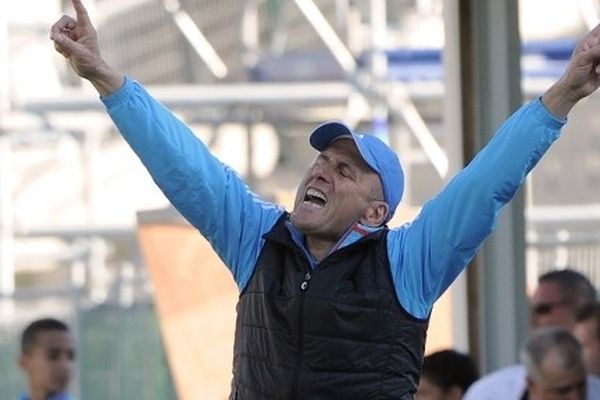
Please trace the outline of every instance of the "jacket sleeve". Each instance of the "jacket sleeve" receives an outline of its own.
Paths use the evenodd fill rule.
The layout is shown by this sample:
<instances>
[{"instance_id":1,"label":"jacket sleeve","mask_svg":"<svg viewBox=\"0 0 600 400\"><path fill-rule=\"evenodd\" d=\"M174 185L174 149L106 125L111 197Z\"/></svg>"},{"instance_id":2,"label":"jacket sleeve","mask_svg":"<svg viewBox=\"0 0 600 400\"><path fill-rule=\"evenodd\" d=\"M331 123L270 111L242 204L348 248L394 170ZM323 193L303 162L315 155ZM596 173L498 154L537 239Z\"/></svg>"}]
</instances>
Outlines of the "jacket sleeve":
<instances>
[{"instance_id":1,"label":"jacket sleeve","mask_svg":"<svg viewBox=\"0 0 600 400\"><path fill-rule=\"evenodd\" d=\"M554 141L559 137L560 130L566 121L557 119L545 108L539 98L519 109L503 124L490 141L464 169L456 175L440 193L424 205L418 217L411 223L390 232L388 243L388 252L393 279L400 302L413 316L424 319L428 316L434 301L445 291L473 257L484 239L492 232L500 209L511 200L527 175Z\"/></svg>"},{"instance_id":2,"label":"jacket sleeve","mask_svg":"<svg viewBox=\"0 0 600 400\"><path fill-rule=\"evenodd\" d=\"M102 99L110 116L125 139L140 159L158 186L173 205L208 241L233 274L239 288L244 288L251 275L263 243L262 235L272 227L283 211L275 205L264 201L252 193L236 172L216 159L202 142L192 133L190 129L161 104L151 97L143 87L129 78L120 90Z\"/></svg>"}]
</instances>

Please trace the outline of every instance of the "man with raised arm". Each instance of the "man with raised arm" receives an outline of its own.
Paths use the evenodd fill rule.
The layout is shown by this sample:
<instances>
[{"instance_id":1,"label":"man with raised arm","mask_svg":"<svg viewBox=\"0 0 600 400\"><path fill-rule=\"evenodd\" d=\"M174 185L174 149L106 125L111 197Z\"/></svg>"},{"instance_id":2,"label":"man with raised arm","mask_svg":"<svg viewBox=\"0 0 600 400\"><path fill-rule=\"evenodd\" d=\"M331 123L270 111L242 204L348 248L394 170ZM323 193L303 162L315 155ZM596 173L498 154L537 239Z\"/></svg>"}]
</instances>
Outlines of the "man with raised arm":
<instances>
[{"instance_id":1,"label":"man with raised arm","mask_svg":"<svg viewBox=\"0 0 600 400\"><path fill-rule=\"evenodd\" d=\"M258 198L231 169L217 160L187 126L154 99L138 83L109 67L100 54L96 32L80 0L72 0L76 17L63 16L51 29L51 40L78 75L90 81L100 95L111 118L167 197L182 215L205 236L231 272L240 290L233 363L231 399L412 399L418 385L428 319L434 302L462 271L493 228L498 212L512 197L530 171L559 134L572 107L599 87L600 27L593 30L579 43L565 74L542 97L524 106L505 122L488 146L437 195L427 203L413 222L393 229L387 226L403 195L403 173L397 154L375 136L355 132L341 122L325 122L310 133L310 143L319 153L300 182L292 212Z\"/></svg>"}]
</instances>

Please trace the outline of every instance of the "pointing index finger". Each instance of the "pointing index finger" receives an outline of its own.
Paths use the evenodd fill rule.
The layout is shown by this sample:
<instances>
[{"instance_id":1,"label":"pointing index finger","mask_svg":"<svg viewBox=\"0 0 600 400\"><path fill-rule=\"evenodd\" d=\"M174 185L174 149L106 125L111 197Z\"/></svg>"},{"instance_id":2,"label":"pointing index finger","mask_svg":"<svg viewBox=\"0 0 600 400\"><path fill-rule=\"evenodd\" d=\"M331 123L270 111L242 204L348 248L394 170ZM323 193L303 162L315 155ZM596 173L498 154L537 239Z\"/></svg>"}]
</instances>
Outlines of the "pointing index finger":
<instances>
[{"instance_id":1,"label":"pointing index finger","mask_svg":"<svg viewBox=\"0 0 600 400\"><path fill-rule=\"evenodd\" d=\"M91 22L88 13L81 0L72 0L72 3L75 10L77 19L79 22L83 22L85 24L91 24Z\"/></svg>"}]
</instances>

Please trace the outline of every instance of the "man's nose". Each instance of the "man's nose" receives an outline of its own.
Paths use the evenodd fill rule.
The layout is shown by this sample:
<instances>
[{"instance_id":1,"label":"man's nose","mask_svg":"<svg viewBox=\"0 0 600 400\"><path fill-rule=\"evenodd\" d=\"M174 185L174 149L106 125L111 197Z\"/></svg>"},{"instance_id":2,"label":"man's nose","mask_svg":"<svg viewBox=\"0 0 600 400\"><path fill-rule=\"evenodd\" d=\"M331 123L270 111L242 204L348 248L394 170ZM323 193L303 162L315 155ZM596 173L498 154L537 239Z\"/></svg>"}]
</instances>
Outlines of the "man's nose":
<instances>
[{"instance_id":1,"label":"man's nose","mask_svg":"<svg viewBox=\"0 0 600 400\"><path fill-rule=\"evenodd\" d=\"M68 356L64 355L66 356L61 357L59 363L59 367L62 371L70 373L73 369L74 365L74 360Z\"/></svg>"},{"instance_id":2,"label":"man's nose","mask_svg":"<svg viewBox=\"0 0 600 400\"><path fill-rule=\"evenodd\" d=\"M327 163L321 162L319 162L314 164L312 169L311 174L313 178L321 179L325 181L329 181L331 176L331 168Z\"/></svg>"}]
</instances>

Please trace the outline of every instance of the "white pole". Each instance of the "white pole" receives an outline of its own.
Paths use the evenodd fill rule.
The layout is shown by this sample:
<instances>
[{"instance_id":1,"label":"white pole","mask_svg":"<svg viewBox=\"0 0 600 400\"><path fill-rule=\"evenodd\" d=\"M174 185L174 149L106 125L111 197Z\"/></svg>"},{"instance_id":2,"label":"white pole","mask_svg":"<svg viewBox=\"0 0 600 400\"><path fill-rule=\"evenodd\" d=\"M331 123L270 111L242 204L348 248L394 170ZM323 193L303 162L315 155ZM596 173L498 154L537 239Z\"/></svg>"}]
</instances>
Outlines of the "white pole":
<instances>
[{"instance_id":1,"label":"white pole","mask_svg":"<svg viewBox=\"0 0 600 400\"><path fill-rule=\"evenodd\" d=\"M347 48L316 5L312 0L295 0L295 2L319 36L330 50L338 63L348 73L354 73L357 67L353 56Z\"/></svg>"},{"instance_id":2,"label":"white pole","mask_svg":"<svg viewBox=\"0 0 600 400\"><path fill-rule=\"evenodd\" d=\"M178 0L164 0L164 7L172 16L176 24L182 33L192 46L196 52L206 64L209 69L214 76L220 79L224 78L228 75L228 70L227 66L187 12L182 9Z\"/></svg>"},{"instance_id":3,"label":"white pole","mask_svg":"<svg viewBox=\"0 0 600 400\"><path fill-rule=\"evenodd\" d=\"M14 255L13 250L14 234L12 221L13 217L12 202L12 185L11 181L12 175L11 147L9 137L4 134L2 125L10 109L9 80L8 33L8 2L0 0L0 295L11 296L15 289L14 270Z\"/></svg>"},{"instance_id":4,"label":"white pole","mask_svg":"<svg viewBox=\"0 0 600 400\"><path fill-rule=\"evenodd\" d=\"M9 83L9 73L10 69L8 45L8 20L7 16L8 12L8 1L0 1L0 130L1 128L1 124L10 108L10 99L9 92L10 88Z\"/></svg>"},{"instance_id":5,"label":"white pole","mask_svg":"<svg viewBox=\"0 0 600 400\"><path fill-rule=\"evenodd\" d=\"M5 134L0 137L0 294L4 296L9 296L13 294L15 289L14 268L14 254L13 250L14 240L12 190L12 153L10 140Z\"/></svg>"}]
</instances>

